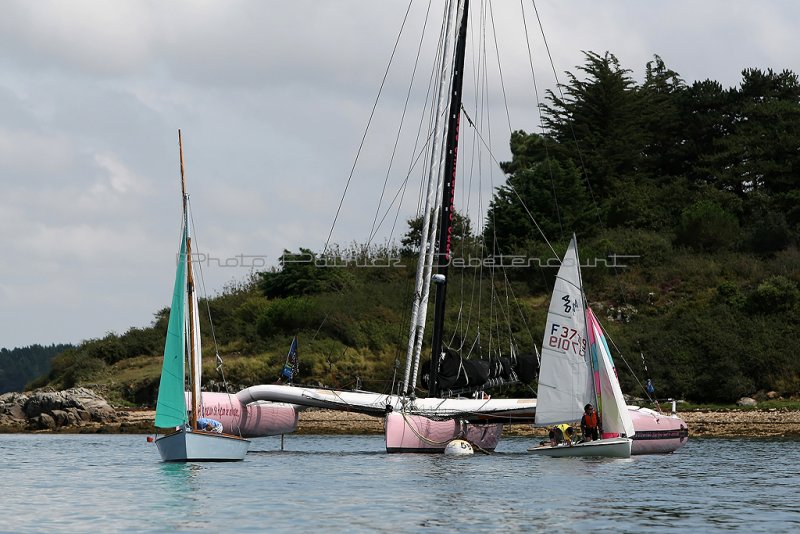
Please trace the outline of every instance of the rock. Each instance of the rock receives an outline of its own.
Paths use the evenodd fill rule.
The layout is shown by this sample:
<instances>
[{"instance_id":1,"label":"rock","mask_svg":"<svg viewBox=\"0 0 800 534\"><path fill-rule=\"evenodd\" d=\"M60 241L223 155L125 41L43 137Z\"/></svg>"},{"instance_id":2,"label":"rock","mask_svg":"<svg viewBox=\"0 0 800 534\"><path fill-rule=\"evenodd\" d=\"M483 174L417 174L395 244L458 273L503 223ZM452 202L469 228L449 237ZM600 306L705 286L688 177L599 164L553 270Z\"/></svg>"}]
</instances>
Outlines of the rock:
<instances>
[{"instance_id":1,"label":"rock","mask_svg":"<svg viewBox=\"0 0 800 534\"><path fill-rule=\"evenodd\" d=\"M780 398L779 397L779 394L775 391L770 391L766 393L767 400L768 399L772 400Z\"/></svg>"},{"instance_id":2,"label":"rock","mask_svg":"<svg viewBox=\"0 0 800 534\"><path fill-rule=\"evenodd\" d=\"M36 429L47 430L52 430L56 428L56 423L53 417L46 413L43 413L29 420L29 426L30 426Z\"/></svg>"},{"instance_id":3,"label":"rock","mask_svg":"<svg viewBox=\"0 0 800 534\"><path fill-rule=\"evenodd\" d=\"M742 397L737 401L737 405L742 406L755 406L757 405L757 401L755 399L748 397Z\"/></svg>"},{"instance_id":4,"label":"rock","mask_svg":"<svg viewBox=\"0 0 800 534\"><path fill-rule=\"evenodd\" d=\"M76 424L78 420L85 421L89 420L102 423L117 422L116 413L107 401L89 389L83 388L73 388L65 391L38 391L31 394L24 405L24 412L28 419L33 419L42 414L52 414L56 412L64 412L71 413L70 424ZM58 422L58 417L54 418Z\"/></svg>"},{"instance_id":5,"label":"rock","mask_svg":"<svg viewBox=\"0 0 800 534\"><path fill-rule=\"evenodd\" d=\"M23 424L27 422L27 418L23 409L23 405L28 399L27 395L15 392L0 394L0 420L6 421L2 423L3 425Z\"/></svg>"}]
</instances>

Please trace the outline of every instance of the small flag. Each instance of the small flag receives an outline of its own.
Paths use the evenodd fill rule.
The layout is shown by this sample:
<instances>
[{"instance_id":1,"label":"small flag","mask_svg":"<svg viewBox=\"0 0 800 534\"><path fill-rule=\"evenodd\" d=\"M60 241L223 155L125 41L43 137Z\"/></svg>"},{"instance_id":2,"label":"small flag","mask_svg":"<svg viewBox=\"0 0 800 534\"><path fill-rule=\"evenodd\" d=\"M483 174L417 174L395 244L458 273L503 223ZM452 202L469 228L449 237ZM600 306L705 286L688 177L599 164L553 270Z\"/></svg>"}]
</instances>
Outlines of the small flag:
<instances>
[{"instance_id":1,"label":"small flag","mask_svg":"<svg viewBox=\"0 0 800 534\"><path fill-rule=\"evenodd\" d=\"M281 373L281 378L284 378L291 383L295 375L297 375L299 370L298 362L297 343L297 337L295 336L291 344L287 357L286 362Z\"/></svg>"}]
</instances>

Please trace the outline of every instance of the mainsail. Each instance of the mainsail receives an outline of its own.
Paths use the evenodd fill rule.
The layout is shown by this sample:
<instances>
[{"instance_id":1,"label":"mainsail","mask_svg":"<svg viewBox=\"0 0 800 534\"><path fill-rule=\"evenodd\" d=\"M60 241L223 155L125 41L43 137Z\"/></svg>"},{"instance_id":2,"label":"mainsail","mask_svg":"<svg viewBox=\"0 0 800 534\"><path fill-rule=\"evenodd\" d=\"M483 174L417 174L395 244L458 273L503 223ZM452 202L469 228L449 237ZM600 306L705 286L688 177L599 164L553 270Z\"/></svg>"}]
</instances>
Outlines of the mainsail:
<instances>
[{"instance_id":1,"label":"mainsail","mask_svg":"<svg viewBox=\"0 0 800 534\"><path fill-rule=\"evenodd\" d=\"M583 413L585 403L594 398L593 383L586 337L586 323L576 240L573 236L558 272L548 312L546 327L542 346L535 421L537 425L549 425L577 421Z\"/></svg>"}]
</instances>

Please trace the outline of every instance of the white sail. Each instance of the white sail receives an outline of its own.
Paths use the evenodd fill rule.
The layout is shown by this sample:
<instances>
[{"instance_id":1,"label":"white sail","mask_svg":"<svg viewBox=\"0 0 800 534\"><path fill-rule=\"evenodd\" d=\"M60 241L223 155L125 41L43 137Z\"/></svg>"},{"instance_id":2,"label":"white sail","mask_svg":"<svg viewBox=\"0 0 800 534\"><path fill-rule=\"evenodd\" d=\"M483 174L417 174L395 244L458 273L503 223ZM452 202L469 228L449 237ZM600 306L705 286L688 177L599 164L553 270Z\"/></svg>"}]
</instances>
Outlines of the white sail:
<instances>
[{"instance_id":1,"label":"white sail","mask_svg":"<svg viewBox=\"0 0 800 534\"><path fill-rule=\"evenodd\" d=\"M591 364L586 337L586 322L580 276L580 268L575 237L572 238L557 275L550 304L542 347L537 399L536 424L542 426L576 421L581 418L585 404L594 398Z\"/></svg>"},{"instance_id":2,"label":"white sail","mask_svg":"<svg viewBox=\"0 0 800 534\"><path fill-rule=\"evenodd\" d=\"M600 401L598 402L602 420L602 428L604 433L623 434L631 438L635 433L632 420L621 390L617 376L601 329L591 309L587 309L587 321L590 332L590 339L592 343L592 348L595 352L600 395Z\"/></svg>"}]
</instances>

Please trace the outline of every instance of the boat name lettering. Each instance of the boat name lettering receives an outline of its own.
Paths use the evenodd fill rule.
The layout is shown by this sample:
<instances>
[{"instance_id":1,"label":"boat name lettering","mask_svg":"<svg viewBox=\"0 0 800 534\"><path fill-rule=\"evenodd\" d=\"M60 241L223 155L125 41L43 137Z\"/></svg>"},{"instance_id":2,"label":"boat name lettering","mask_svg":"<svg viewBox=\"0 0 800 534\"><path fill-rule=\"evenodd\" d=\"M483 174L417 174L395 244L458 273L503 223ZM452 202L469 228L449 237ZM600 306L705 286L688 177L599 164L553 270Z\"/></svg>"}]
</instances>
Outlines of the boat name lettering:
<instances>
[{"instance_id":1,"label":"boat name lettering","mask_svg":"<svg viewBox=\"0 0 800 534\"><path fill-rule=\"evenodd\" d=\"M205 406L203 411L205 416L226 416L239 417L240 413L239 409L232 407L223 407L218 405L216 406Z\"/></svg>"}]
</instances>

